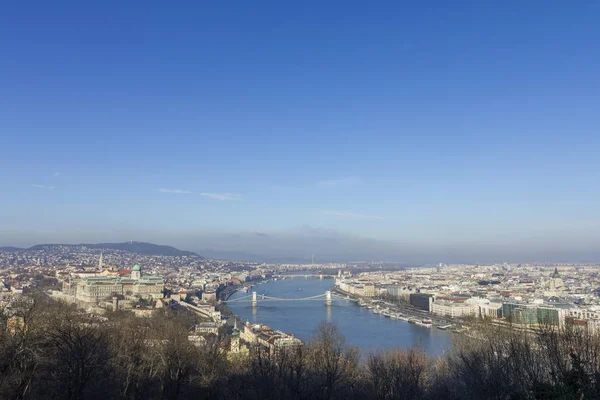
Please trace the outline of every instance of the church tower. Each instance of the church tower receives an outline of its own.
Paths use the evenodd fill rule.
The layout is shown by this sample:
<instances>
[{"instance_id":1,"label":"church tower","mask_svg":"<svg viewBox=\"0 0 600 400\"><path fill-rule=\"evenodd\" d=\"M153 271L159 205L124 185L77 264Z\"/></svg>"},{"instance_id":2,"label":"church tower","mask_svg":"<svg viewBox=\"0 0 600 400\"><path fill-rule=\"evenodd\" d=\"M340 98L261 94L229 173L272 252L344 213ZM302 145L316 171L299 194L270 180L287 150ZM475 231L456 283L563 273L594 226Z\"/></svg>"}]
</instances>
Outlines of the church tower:
<instances>
[{"instance_id":1,"label":"church tower","mask_svg":"<svg viewBox=\"0 0 600 400\"><path fill-rule=\"evenodd\" d=\"M234 326L231 338L230 352L233 353L239 353L240 347L239 343L240 337L240 332L237 327L237 321L234 321Z\"/></svg>"},{"instance_id":2,"label":"church tower","mask_svg":"<svg viewBox=\"0 0 600 400\"><path fill-rule=\"evenodd\" d=\"M98 264L98 267L99 271L102 271L104 265L103 262L103 253L101 252Z\"/></svg>"},{"instance_id":3,"label":"church tower","mask_svg":"<svg viewBox=\"0 0 600 400\"><path fill-rule=\"evenodd\" d=\"M556 291L562 291L564 288L564 282L557 269L556 267L555 270L551 278L550 287L551 290Z\"/></svg>"}]
</instances>

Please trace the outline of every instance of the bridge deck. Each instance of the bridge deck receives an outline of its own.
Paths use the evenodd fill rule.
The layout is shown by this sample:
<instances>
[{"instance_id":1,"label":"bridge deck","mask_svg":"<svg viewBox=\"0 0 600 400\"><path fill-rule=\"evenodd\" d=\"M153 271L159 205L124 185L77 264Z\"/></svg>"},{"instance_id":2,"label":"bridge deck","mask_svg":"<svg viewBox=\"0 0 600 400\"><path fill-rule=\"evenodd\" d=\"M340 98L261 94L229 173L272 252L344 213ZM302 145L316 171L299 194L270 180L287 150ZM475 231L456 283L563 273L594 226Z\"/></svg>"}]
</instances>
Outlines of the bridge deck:
<instances>
[{"instance_id":1,"label":"bridge deck","mask_svg":"<svg viewBox=\"0 0 600 400\"><path fill-rule=\"evenodd\" d=\"M326 298L310 299L260 299L260 298L256 301L262 302L266 302L271 301L269 302L278 301L324 301L325 299ZM252 302L252 300L250 299L246 299L242 300L232 300L226 301L227 303L236 302Z\"/></svg>"},{"instance_id":2,"label":"bridge deck","mask_svg":"<svg viewBox=\"0 0 600 400\"><path fill-rule=\"evenodd\" d=\"M315 296L304 298L280 298L266 297L268 296L263 297L257 296L256 300L257 302L278 301L323 301L328 299L325 294L322 295ZM240 302L252 302L253 300L250 296L245 296L242 298L231 300L227 300L223 303ZM338 296L339 295L332 294L330 300L337 299L344 299Z\"/></svg>"}]
</instances>

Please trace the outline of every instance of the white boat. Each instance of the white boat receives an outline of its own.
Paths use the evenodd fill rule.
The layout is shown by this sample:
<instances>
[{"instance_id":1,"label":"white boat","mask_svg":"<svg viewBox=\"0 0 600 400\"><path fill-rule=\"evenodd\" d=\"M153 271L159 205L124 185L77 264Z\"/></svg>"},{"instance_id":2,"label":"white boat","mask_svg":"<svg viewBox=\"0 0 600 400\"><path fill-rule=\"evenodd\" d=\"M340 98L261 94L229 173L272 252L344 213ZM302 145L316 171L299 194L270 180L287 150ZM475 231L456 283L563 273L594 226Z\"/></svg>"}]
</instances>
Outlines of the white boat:
<instances>
[{"instance_id":1,"label":"white boat","mask_svg":"<svg viewBox=\"0 0 600 400\"><path fill-rule=\"evenodd\" d=\"M424 319L420 321L416 321L416 323L417 325L429 328L433 327L432 326L432 320L430 319Z\"/></svg>"}]
</instances>

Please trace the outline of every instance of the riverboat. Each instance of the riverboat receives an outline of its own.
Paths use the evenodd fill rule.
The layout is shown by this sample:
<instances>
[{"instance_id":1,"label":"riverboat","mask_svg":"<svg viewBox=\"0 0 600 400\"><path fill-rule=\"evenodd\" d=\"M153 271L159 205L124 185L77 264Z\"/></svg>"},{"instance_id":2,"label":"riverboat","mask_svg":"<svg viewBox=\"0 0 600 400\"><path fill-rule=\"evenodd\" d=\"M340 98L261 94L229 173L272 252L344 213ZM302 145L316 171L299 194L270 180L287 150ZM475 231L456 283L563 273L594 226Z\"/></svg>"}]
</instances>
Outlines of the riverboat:
<instances>
[{"instance_id":1,"label":"riverboat","mask_svg":"<svg viewBox=\"0 0 600 400\"><path fill-rule=\"evenodd\" d=\"M431 328L432 326L432 320L430 319L424 319L420 321L416 321L416 325L422 326L424 327Z\"/></svg>"}]
</instances>

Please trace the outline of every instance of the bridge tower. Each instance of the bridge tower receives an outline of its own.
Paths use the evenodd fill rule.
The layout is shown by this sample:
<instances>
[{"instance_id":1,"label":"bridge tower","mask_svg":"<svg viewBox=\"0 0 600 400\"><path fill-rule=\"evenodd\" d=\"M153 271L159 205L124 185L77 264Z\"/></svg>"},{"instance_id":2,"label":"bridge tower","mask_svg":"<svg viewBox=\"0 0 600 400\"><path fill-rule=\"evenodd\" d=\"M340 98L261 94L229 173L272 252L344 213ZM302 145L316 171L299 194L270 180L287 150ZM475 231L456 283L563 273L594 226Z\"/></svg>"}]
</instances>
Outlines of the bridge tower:
<instances>
[{"instance_id":1,"label":"bridge tower","mask_svg":"<svg viewBox=\"0 0 600 400\"><path fill-rule=\"evenodd\" d=\"M252 307L257 307L257 295L255 291L253 291L252 294Z\"/></svg>"},{"instance_id":2,"label":"bridge tower","mask_svg":"<svg viewBox=\"0 0 600 400\"><path fill-rule=\"evenodd\" d=\"M319 280L320 278L322 281L323 277L323 274L320 274L319 276Z\"/></svg>"},{"instance_id":3,"label":"bridge tower","mask_svg":"<svg viewBox=\"0 0 600 400\"><path fill-rule=\"evenodd\" d=\"M331 291L326 291L325 296L325 303L328 307L329 306L332 304Z\"/></svg>"}]
</instances>

